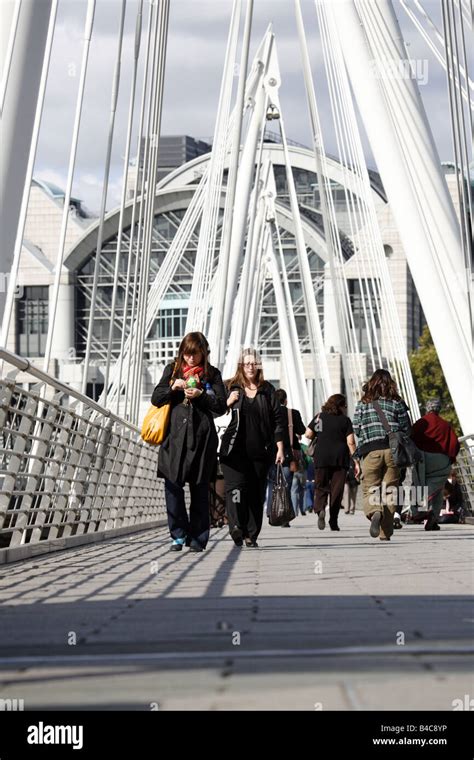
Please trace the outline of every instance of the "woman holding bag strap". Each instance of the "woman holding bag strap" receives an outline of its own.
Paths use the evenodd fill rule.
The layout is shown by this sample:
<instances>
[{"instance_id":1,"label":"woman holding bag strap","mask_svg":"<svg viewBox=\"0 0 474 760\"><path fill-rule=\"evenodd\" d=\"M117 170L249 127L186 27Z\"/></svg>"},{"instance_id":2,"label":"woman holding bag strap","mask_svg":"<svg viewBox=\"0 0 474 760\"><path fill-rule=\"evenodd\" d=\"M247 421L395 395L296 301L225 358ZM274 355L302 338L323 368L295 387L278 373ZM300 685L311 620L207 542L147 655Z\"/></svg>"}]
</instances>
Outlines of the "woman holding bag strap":
<instances>
[{"instance_id":1,"label":"woman holding bag strap","mask_svg":"<svg viewBox=\"0 0 474 760\"><path fill-rule=\"evenodd\" d=\"M226 409L226 396L220 372L208 362L209 344L201 332L193 332L186 335L180 344L177 359L166 367L159 383L153 391L152 404L158 407L167 403L171 404L170 424L158 454L158 477L165 478L165 495L169 528L172 540L170 551L180 551L185 544L191 551L200 552L206 547L209 536L209 484L215 478L218 440L213 417L222 415ZM191 499L189 518L185 507L184 483L189 483ZM211 392L205 392L205 388L210 386Z\"/></svg>"},{"instance_id":2,"label":"woman holding bag strap","mask_svg":"<svg viewBox=\"0 0 474 760\"><path fill-rule=\"evenodd\" d=\"M255 350L250 348L242 351L234 377L226 382L228 393L227 405L232 414L232 420L223 435L219 454L225 482L226 506L230 534L236 546L258 547L257 539L261 529L268 471L272 462L283 463L284 459L282 414L280 405L275 396L274 387L264 379L261 362Z\"/></svg>"}]
</instances>

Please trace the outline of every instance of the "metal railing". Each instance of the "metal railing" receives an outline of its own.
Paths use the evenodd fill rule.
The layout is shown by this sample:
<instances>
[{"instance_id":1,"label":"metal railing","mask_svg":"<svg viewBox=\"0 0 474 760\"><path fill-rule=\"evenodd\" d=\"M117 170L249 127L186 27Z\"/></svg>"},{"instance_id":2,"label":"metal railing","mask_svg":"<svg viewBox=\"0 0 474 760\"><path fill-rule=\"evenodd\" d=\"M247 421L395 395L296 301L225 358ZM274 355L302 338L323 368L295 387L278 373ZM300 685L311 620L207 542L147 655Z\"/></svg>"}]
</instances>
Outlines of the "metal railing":
<instances>
[{"instance_id":1,"label":"metal railing","mask_svg":"<svg viewBox=\"0 0 474 760\"><path fill-rule=\"evenodd\" d=\"M464 509L474 515L474 433L460 438L459 437L460 446L460 450L457 457L455 468L463 494Z\"/></svg>"},{"instance_id":2,"label":"metal railing","mask_svg":"<svg viewBox=\"0 0 474 760\"><path fill-rule=\"evenodd\" d=\"M5 376L5 363L0 385L0 562L92 540L102 537L135 531L163 520L166 516L163 481L156 476L157 449L142 442L139 430L83 395L31 365L27 360L0 348L0 359L13 369ZM27 373L18 381L19 372Z\"/></svg>"}]
</instances>

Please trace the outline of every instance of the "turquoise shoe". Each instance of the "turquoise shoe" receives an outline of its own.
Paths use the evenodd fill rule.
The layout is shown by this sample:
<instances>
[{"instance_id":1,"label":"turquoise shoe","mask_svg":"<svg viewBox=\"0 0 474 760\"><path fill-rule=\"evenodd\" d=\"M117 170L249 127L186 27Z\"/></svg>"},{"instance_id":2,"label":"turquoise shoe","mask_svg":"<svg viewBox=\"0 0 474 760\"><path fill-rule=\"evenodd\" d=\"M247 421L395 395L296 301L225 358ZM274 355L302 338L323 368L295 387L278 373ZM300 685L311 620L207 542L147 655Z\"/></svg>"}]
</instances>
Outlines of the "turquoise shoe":
<instances>
[{"instance_id":1,"label":"turquoise shoe","mask_svg":"<svg viewBox=\"0 0 474 760\"><path fill-rule=\"evenodd\" d=\"M169 550L170 551L176 552L181 551L185 543L185 538L178 538L173 540Z\"/></svg>"}]
</instances>

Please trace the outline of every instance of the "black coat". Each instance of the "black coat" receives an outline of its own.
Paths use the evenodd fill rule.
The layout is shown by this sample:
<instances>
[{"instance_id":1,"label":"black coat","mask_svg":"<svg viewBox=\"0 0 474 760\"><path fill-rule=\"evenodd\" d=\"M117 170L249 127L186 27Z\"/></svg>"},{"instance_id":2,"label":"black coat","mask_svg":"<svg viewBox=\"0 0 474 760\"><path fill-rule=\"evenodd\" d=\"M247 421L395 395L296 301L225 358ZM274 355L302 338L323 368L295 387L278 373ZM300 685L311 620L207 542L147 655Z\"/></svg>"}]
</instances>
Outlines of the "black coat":
<instances>
[{"instance_id":1,"label":"black coat","mask_svg":"<svg viewBox=\"0 0 474 760\"><path fill-rule=\"evenodd\" d=\"M272 456L276 449L276 443L284 440L284 424L282 408L275 394L275 387L270 383L265 381L262 386L258 389L255 402L260 415L265 448L262 452L262 458ZM245 392L243 388L234 384L228 391L228 395L235 390L239 391L239 399L232 407L232 418L222 437L219 455L220 459L224 459L232 452L238 432L243 401Z\"/></svg>"},{"instance_id":2,"label":"black coat","mask_svg":"<svg viewBox=\"0 0 474 760\"><path fill-rule=\"evenodd\" d=\"M214 479L217 461L217 452L218 440L212 415L221 416L226 410L226 394L221 375L217 369L211 366L207 376L202 378L203 383L210 382L215 395L210 395L205 392L187 405L182 404L185 398L183 390L171 390L170 383L175 363L171 363L165 368L162 378L153 391L151 403L158 407L166 403L171 403L170 422L166 436L159 449L158 458L158 477L164 477L174 483L184 484L186 482L193 484L209 482Z\"/></svg>"}]
</instances>

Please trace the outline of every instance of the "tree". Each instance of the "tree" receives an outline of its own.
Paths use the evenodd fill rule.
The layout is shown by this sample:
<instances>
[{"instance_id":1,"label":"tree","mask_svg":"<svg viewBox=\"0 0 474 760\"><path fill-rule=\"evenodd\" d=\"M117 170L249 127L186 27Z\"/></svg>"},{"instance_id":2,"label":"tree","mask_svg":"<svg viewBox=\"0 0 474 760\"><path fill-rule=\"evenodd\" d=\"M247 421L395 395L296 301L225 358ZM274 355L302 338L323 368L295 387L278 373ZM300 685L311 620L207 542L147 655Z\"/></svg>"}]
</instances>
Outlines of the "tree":
<instances>
[{"instance_id":1,"label":"tree","mask_svg":"<svg viewBox=\"0 0 474 760\"><path fill-rule=\"evenodd\" d=\"M441 401L441 416L452 424L458 436L462 434L458 418L448 388L444 375L428 326L426 324L419 339L419 348L410 354L409 360L418 399L421 405L425 403L428 398L439 397Z\"/></svg>"}]
</instances>

